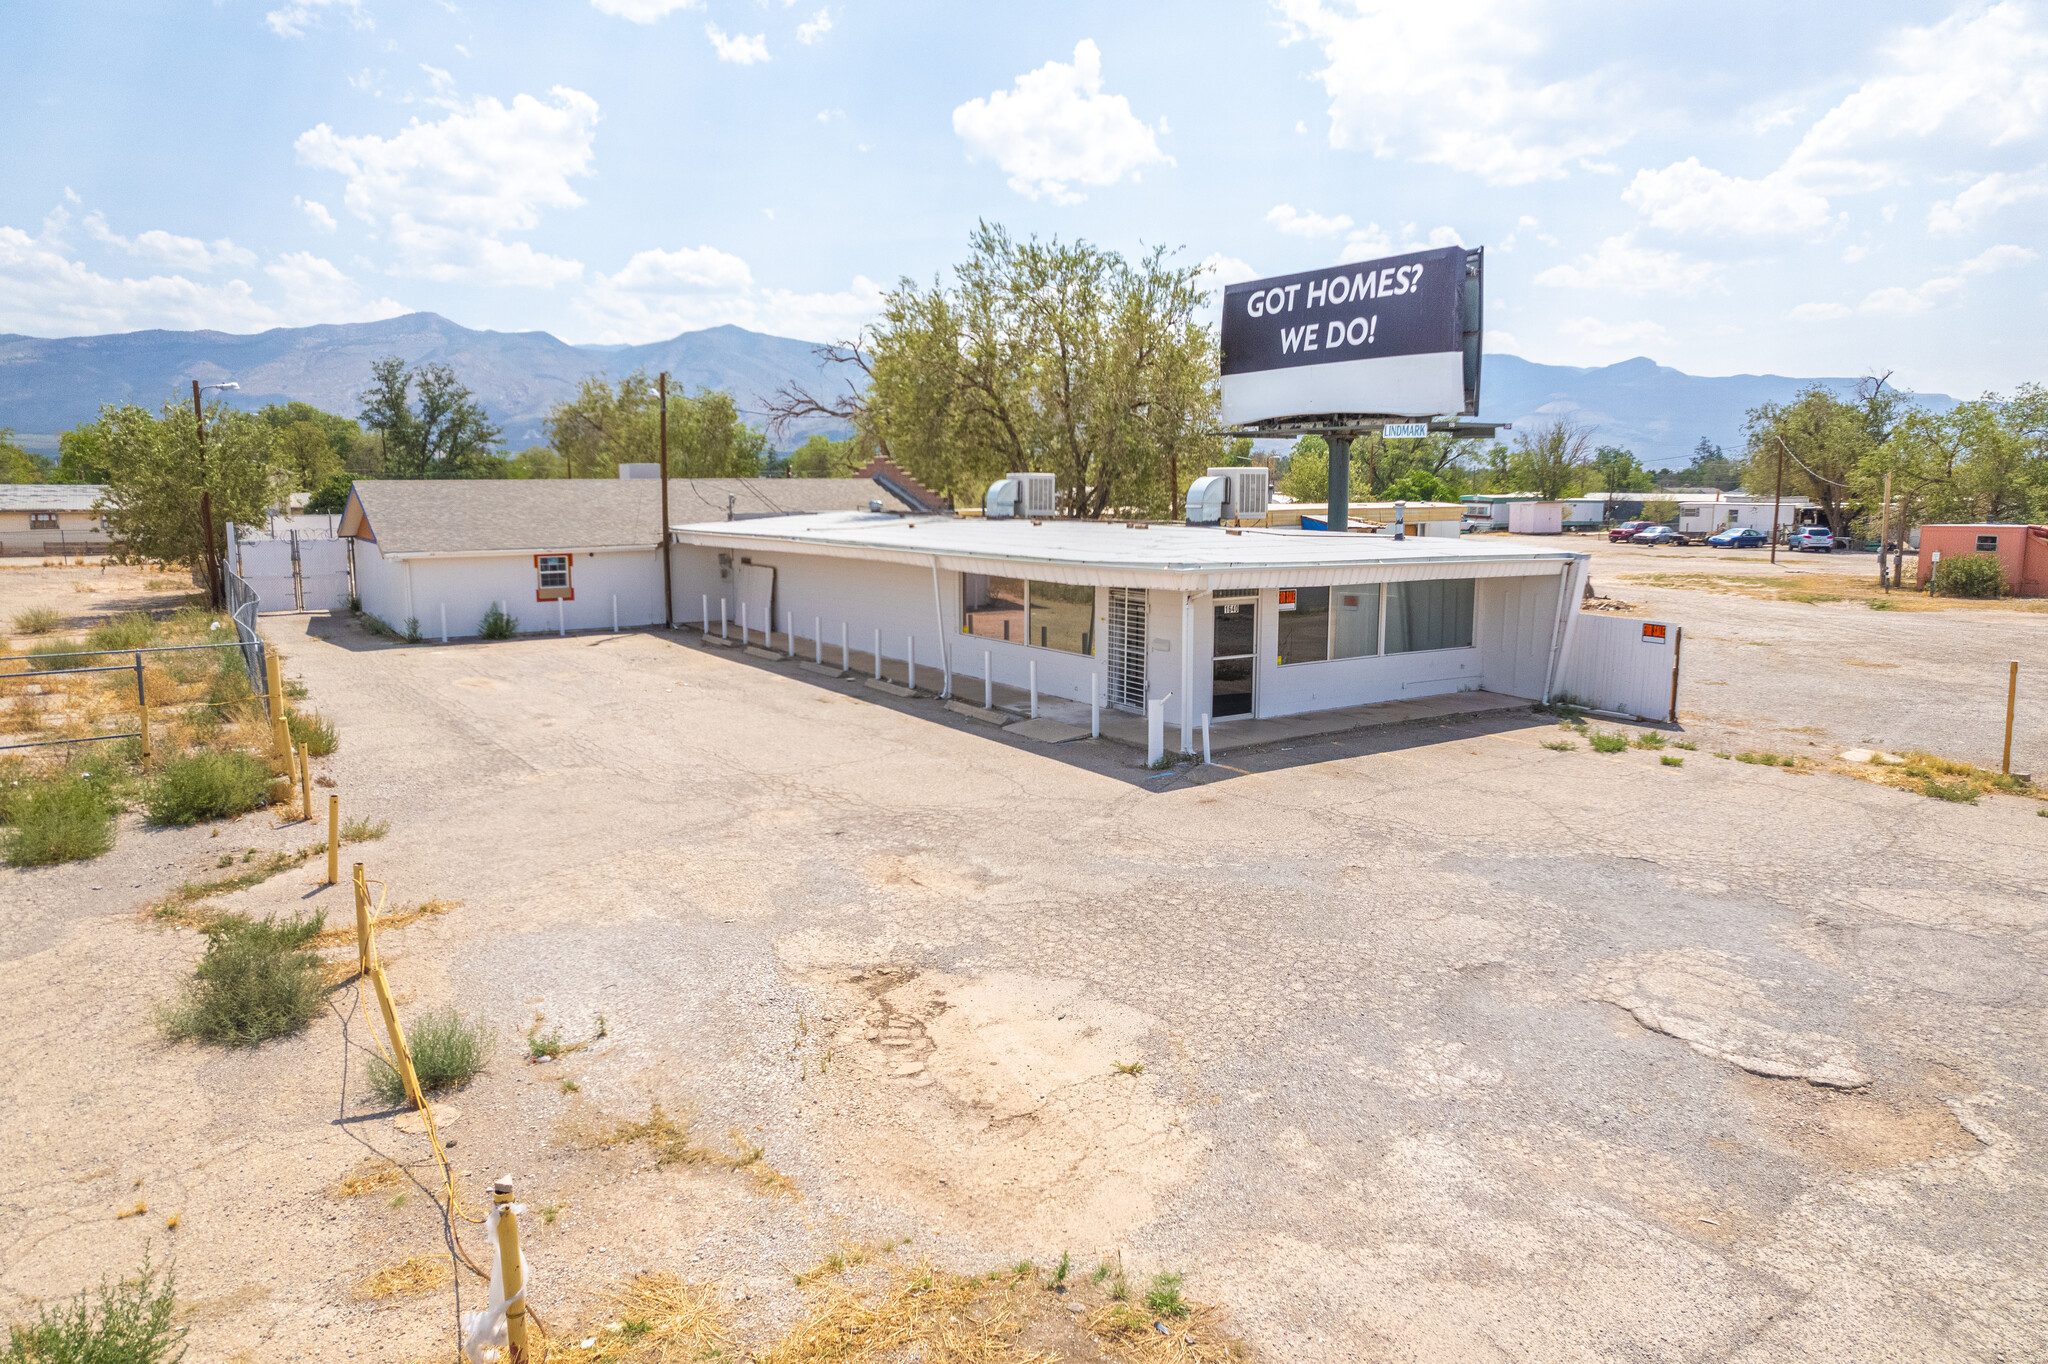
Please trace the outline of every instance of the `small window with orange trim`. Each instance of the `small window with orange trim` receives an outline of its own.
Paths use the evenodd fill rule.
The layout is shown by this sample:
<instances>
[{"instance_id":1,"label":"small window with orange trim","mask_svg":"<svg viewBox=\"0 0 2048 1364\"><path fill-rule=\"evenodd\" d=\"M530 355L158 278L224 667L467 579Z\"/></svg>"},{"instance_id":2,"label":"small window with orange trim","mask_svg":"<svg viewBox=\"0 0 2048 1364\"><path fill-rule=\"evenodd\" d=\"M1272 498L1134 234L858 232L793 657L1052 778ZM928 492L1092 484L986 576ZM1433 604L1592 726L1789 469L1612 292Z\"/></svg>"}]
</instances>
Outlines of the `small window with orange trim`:
<instances>
[{"instance_id":1,"label":"small window with orange trim","mask_svg":"<svg viewBox=\"0 0 2048 1364\"><path fill-rule=\"evenodd\" d=\"M535 556L538 583L536 597L537 601L573 600L572 567L573 555L563 554L553 555L543 554Z\"/></svg>"}]
</instances>

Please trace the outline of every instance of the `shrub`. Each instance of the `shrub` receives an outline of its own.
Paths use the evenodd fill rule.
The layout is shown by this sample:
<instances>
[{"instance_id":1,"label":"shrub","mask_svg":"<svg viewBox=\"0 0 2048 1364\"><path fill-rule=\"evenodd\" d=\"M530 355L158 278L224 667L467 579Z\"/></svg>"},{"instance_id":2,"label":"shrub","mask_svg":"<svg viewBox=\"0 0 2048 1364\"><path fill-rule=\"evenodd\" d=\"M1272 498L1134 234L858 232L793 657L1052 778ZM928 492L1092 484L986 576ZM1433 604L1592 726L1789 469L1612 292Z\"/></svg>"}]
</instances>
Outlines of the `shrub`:
<instances>
[{"instance_id":1,"label":"shrub","mask_svg":"<svg viewBox=\"0 0 2048 1364\"><path fill-rule=\"evenodd\" d=\"M216 661L216 670L208 687L207 702L217 712L226 710L239 703L253 699L254 693L241 655L237 651L221 650Z\"/></svg>"},{"instance_id":2,"label":"shrub","mask_svg":"<svg viewBox=\"0 0 2048 1364\"><path fill-rule=\"evenodd\" d=\"M184 825L233 816L266 804L271 776L265 763L247 752L198 752L171 759L147 788L145 802L150 821L160 825Z\"/></svg>"},{"instance_id":3,"label":"shrub","mask_svg":"<svg viewBox=\"0 0 2048 1364\"><path fill-rule=\"evenodd\" d=\"M1672 767L1681 767L1684 762L1683 758L1675 755L1665 754L1660 756L1660 762L1663 766Z\"/></svg>"},{"instance_id":4,"label":"shrub","mask_svg":"<svg viewBox=\"0 0 2048 1364\"><path fill-rule=\"evenodd\" d=\"M344 822L341 829L341 839L343 843L355 843L380 839L389 832L389 821L374 821L361 817L355 817Z\"/></svg>"},{"instance_id":5,"label":"shrub","mask_svg":"<svg viewBox=\"0 0 2048 1364\"><path fill-rule=\"evenodd\" d=\"M1985 554L1970 554L1944 558L1934 573L1934 590L1937 595L1970 598L1993 598L2005 595L2010 591L2001 561L1996 556Z\"/></svg>"},{"instance_id":6,"label":"shrub","mask_svg":"<svg viewBox=\"0 0 2048 1364\"><path fill-rule=\"evenodd\" d=\"M208 947L186 987L183 999L162 1017L164 1033L175 1040L191 1038L227 1046L251 1045L301 1031L318 1011L321 1003L320 960L306 945L324 927L325 913L294 917L280 923L272 916L257 922L240 915L224 915L207 927Z\"/></svg>"},{"instance_id":7,"label":"shrub","mask_svg":"<svg viewBox=\"0 0 2048 1364\"><path fill-rule=\"evenodd\" d=\"M421 643L424 638L418 617L408 617L405 623L403 634L405 641L411 643Z\"/></svg>"},{"instance_id":8,"label":"shrub","mask_svg":"<svg viewBox=\"0 0 2048 1364\"><path fill-rule=\"evenodd\" d=\"M303 745L312 756L329 756L338 748L338 738L333 724L317 712L288 711L286 719L293 745Z\"/></svg>"},{"instance_id":9,"label":"shrub","mask_svg":"<svg viewBox=\"0 0 2048 1364\"><path fill-rule=\"evenodd\" d=\"M517 618L510 615L494 602L480 619L479 634L486 639L510 639L516 634L518 623Z\"/></svg>"},{"instance_id":10,"label":"shrub","mask_svg":"<svg viewBox=\"0 0 2048 1364\"><path fill-rule=\"evenodd\" d=\"M1602 733L1596 732L1589 735L1589 742L1594 751L1605 754L1624 752L1630 746L1627 737L1618 733Z\"/></svg>"},{"instance_id":11,"label":"shrub","mask_svg":"<svg viewBox=\"0 0 2048 1364\"><path fill-rule=\"evenodd\" d=\"M19 867L48 865L97 857L112 848L114 817L118 806L103 780L96 782L68 770L32 781L27 788L12 787L0 818L8 827L0 837L7 864Z\"/></svg>"},{"instance_id":12,"label":"shrub","mask_svg":"<svg viewBox=\"0 0 2048 1364\"><path fill-rule=\"evenodd\" d=\"M168 1268L159 1273L146 1254L137 1276L112 1285L103 1278L94 1303L83 1291L67 1306L42 1310L36 1323L9 1327L5 1364L175 1364L185 1356L184 1330L171 1324L175 1300L173 1272Z\"/></svg>"},{"instance_id":13,"label":"shrub","mask_svg":"<svg viewBox=\"0 0 2048 1364\"><path fill-rule=\"evenodd\" d=\"M15 633L29 635L48 633L61 625L64 618L60 612L52 608L38 607L16 613L12 618L12 627Z\"/></svg>"},{"instance_id":14,"label":"shrub","mask_svg":"<svg viewBox=\"0 0 2048 1364\"><path fill-rule=\"evenodd\" d=\"M26 660L33 671L52 671L91 665L96 661L93 656L81 653L78 645L69 641L53 641L33 646L26 652Z\"/></svg>"},{"instance_id":15,"label":"shrub","mask_svg":"<svg viewBox=\"0 0 2048 1364\"><path fill-rule=\"evenodd\" d=\"M1180 1293L1183 1276L1178 1273L1162 1272L1154 1277L1144 1299L1147 1309L1156 1316L1176 1319L1189 1316L1191 1308Z\"/></svg>"},{"instance_id":16,"label":"shrub","mask_svg":"<svg viewBox=\"0 0 2048 1364\"><path fill-rule=\"evenodd\" d=\"M423 1090L430 1093L464 1085L486 1066L495 1042L488 1027L480 1021L466 1020L451 1008L421 1016L405 1033L416 1076ZM374 1093L387 1104L403 1103L407 1097L399 1073L379 1055L371 1060L369 1083Z\"/></svg>"},{"instance_id":17,"label":"shrub","mask_svg":"<svg viewBox=\"0 0 2048 1364\"><path fill-rule=\"evenodd\" d=\"M131 650L147 647L156 637L157 625L153 618L142 612L129 612L94 629L87 635L86 645L92 649Z\"/></svg>"}]
</instances>

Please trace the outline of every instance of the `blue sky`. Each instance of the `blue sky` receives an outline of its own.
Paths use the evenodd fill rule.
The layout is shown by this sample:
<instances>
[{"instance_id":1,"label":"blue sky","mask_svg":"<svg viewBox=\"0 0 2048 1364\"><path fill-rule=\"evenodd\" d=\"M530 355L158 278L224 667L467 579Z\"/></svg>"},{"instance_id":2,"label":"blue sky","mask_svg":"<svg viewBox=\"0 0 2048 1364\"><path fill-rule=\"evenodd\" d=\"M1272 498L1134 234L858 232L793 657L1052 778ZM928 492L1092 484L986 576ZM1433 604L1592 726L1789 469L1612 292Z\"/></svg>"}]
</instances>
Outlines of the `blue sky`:
<instances>
[{"instance_id":1,"label":"blue sky","mask_svg":"<svg viewBox=\"0 0 2048 1364\"><path fill-rule=\"evenodd\" d=\"M723 322L821 341L852 333L899 276L927 279L959 257L976 219L1133 250L1164 243L1232 280L1446 241L1487 246L1489 348L1552 363L1599 364L1643 353L1688 371L1850 375L1885 367L1909 387L1968 394L2048 376L2040 338L2048 315L2048 11L2035 4L1377 4L1354 0L1015 6L762 0L563 0L547 5L291 0L32 6L12 0L0 49L0 331L72 336L152 327L250 330L432 310L475 328L547 330L574 342L640 342Z\"/></svg>"}]
</instances>

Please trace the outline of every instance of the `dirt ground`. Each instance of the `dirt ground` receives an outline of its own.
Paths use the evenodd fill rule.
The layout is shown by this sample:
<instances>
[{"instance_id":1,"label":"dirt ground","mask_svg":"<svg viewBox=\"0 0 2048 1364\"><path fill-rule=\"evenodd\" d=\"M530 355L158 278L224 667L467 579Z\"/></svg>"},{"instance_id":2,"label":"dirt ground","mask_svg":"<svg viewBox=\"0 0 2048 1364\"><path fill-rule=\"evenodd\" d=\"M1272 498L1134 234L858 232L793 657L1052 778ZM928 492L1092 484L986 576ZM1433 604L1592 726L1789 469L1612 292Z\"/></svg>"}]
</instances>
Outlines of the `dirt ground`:
<instances>
[{"instance_id":1,"label":"dirt ground","mask_svg":"<svg viewBox=\"0 0 2048 1364\"><path fill-rule=\"evenodd\" d=\"M554 1324L604 1319L603 1290L644 1268L718 1284L743 1341L767 1342L815 1300L791 1280L842 1240L910 1239L894 1253L962 1270L1120 1255L1134 1279L1171 1268L1266 1360L2023 1359L2045 1354L2043 976L2048 960L2048 824L2037 802L1998 796L1959 806L1847 779L1715 760L1706 749L1723 730L1928 745L1983 762L1973 689L1952 691L1953 730L1911 704L1922 671L1973 656L1985 612L1887 613L1622 586L1602 556L1595 583L1687 625L1689 753L1554 751L1556 722L1534 715L1313 741L1150 780L1133 752L1090 741L1042 749L940 711L653 632L404 648L325 616L266 620L342 742L315 770L390 835L352 849L397 904L460 901L383 942L403 1011L452 1005L493 1025L498 1051L447 1131L465 1200L509 1172L526 1204L533 1305ZM364 1302L358 1287L375 1268L441 1249L440 1223L420 1188L337 1197L336 1184L381 1151L423 1170L424 1146L362 1089L369 1026L351 989L302 1037L237 1054L161 1042L149 1022L201 950L198 936L137 917L170 884L209 873L221 848L299 848L314 831L252 815L216 831L123 829L116 850L93 863L0 874L0 1026L15 1045L1 1150L0 1316L175 1253L194 1360L427 1358L450 1339L451 1292ZM658 1165L648 1146L594 1140L659 1103L715 1148L737 1133L794 1192L748 1168ZM254 912L349 908L311 864L222 903ZM1845 652L1901 667L1764 673L1757 658ZM592 1038L556 1063L526 1061L528 1028ZM2046 621L2007 612L2033 653Z\"/></svg>"}]
</instances>

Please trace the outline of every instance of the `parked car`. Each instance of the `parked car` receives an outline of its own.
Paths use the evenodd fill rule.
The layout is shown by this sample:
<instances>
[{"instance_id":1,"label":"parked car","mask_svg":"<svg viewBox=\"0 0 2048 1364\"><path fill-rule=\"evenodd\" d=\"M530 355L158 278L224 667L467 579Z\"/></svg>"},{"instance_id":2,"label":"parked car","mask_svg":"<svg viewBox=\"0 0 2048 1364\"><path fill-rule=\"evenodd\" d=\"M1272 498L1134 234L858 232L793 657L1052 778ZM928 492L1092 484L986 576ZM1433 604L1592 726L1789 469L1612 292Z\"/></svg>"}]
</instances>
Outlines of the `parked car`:
<instances>
[{"instance_id":1,"label":"parked car","mask_svg":"<svg viewBox=\"0 0 2048 1364\"><path fill-rule=\"evenodd\" d=\"M1769 538L1754 528L1739 526L1734 526L1708 538L1707 543L1712 546L1726 548L1754 548L1766 545Z\"/></svg>"},{"instance_id":2,"label":"parked car","mask_svg":"<svg viewBox=\"0 0 2048 1364\"><path fill-rule=\"evenodd\" d=\"M1668 526L1658 525L1639 532L1630 537L1630 543L1653 546L1666 545L1682 545L1687 543L1687 537Z\"/></svg>"},{"instance_id":3,"label":"parked car","mask_svg":"<svg viewBox=\"0 0 2048 1364\"><path fill-rule=\"evenodd\" d=\"M1657 523L1645 520L1631 520L1609 530L1610 542L1626 542L1642 531L1655 527Z\"/></svg>"},{"instance_id":4,"label":"parked car","mask_svg":"<svg viewBox=\"0 0 2048 1364\"><path fill-rule=\"evenodd\" d=\"M1800 526L1792 531L1788 544L1789 549L1830 553L1835 546L1835 537L1829 527L1821 525Z\"/></svg>"}]
</instances>

